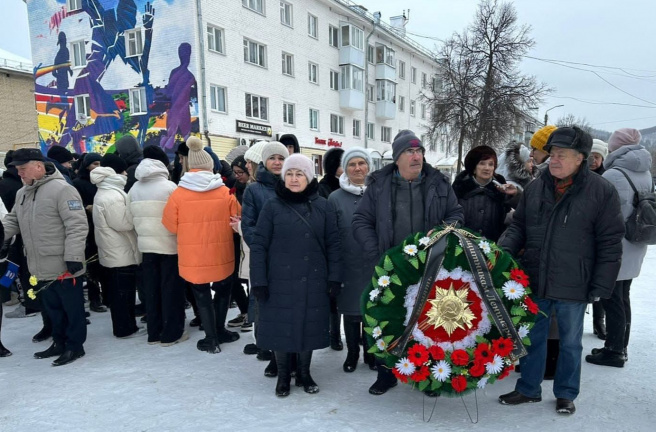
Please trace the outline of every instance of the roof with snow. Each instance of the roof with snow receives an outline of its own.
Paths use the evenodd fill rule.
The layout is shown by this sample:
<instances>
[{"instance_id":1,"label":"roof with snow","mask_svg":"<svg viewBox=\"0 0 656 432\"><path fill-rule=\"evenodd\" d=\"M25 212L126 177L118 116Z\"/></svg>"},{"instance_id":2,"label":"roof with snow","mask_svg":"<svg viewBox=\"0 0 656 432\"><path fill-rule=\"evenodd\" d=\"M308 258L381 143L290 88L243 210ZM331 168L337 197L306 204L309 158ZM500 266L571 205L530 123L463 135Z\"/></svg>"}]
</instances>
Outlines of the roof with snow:
<instances>
[{"instance_id":1,"label":"roof with snow","mask_svg":"<svg viewBox=\"0 0 656 432\"><path fill-rule=\"evenodd\" d=\"M5 69L23 72L32 73L33 71L33 65L31 60L12 53L0 48L0 69Z\"/></svg>"}]
</instances>

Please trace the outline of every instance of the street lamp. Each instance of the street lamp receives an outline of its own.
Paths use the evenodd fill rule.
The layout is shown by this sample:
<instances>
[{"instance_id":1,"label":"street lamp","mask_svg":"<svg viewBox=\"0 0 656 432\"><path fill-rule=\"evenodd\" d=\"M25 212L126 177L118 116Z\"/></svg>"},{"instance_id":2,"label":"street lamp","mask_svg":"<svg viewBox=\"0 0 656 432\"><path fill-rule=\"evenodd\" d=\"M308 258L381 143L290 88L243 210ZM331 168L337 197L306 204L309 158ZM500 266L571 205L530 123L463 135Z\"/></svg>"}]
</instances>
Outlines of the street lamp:
<instances>
[{"instance_id":1,"label":"street lamp","mask_svg":"<svg viewBox=\"0 0 656 432\"><path fill-rule=\"evenodd\" d=\"M565 105L563 104L559 104L561 105L557 105L550 108L545 111L544 123L545 127L548 123L548 112L553 109L557 108L562 107Z\"/></svg>"}]
</instances>

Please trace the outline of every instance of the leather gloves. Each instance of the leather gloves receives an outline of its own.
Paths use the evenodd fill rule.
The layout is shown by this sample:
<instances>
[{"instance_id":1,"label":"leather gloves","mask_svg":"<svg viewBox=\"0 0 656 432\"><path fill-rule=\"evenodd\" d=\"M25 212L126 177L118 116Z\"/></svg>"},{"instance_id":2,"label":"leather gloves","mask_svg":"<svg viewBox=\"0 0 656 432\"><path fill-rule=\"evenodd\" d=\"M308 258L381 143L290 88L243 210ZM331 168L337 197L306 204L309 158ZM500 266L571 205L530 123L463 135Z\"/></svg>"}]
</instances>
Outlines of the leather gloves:
<instances>
[{"instance_id":1,"label":"leather gloves","mask_svg":"<svg viewBox=\"0 0 656 432\"><path fill-rule=\"evenodd\" d=\"M76 274L78 272L83 269L83 263L79 262L65 261L68 272L72 275Z\"/></svg>"}]
</instances>

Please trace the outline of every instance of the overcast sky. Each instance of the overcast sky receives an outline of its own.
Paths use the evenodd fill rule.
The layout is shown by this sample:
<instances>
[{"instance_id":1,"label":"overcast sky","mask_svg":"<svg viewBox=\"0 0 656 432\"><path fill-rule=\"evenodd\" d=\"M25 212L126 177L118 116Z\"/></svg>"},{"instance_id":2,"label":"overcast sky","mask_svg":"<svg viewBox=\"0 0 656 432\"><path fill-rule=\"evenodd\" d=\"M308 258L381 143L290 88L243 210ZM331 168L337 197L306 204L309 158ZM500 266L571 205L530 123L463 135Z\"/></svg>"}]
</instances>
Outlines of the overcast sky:
<instances>
[{"instance_id":1,"label":"overcast sky","mask_svg":"<svg viewBox=\"0 0 656 432\"><path fill-rule=\"evenodd\" d=\"M528 55L535 58L572 62L566 67L528 58L520 65L521 73L530 73L556 90L539 108L539 118L543 120L545 110L556 105L566 105L549 112L550 122L567 113L586 118L594 127L611 131L621 127L647 128L656 125L656 47L654 43L654 22L656 18L656 0L515 0L519 21L530 25L536 45ZM455 31L462 31L473 19L478 0L360 0L371 12L380 11L385 22L392 16L400 14L410 8L409 21L406 28L413 38L431 50L440 42L429 38L446 39ZM22 0L2 0L3 12L0 16L0 48L31 59L26 9ZM601 102L628 105L597 104ZM591 71L597 72L601 77L596 76Z\"/></svg>"}]
</instances>

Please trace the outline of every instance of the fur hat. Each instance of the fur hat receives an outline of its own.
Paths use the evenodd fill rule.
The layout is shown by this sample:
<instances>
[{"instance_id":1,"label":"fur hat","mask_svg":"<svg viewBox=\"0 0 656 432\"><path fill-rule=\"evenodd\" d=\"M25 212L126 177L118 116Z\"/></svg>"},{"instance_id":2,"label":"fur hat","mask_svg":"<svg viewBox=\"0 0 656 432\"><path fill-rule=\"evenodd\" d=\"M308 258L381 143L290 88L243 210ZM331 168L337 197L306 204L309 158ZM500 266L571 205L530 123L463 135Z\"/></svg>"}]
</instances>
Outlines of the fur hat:
<instances>
[{"instance_id":1,"label":"fur hat","mask_svg":"<svg viewBox=\"0 0 656 432\"><path fill-rule=\"evenodd\" d=\"M283 145L287 146L292 145L294 148L294 153L299 153L300 151L300 147L297 138L292 134L285 134L280 137L279 140Z\"/></svg>"},{"instance_id":2,"label":"fur hat","mask_svg":"<svg viewBox=\"0 0 656 432\"><path fill-rule=\"evenodd\" d=\"M562 148L575 150L583 154L586 159L589 155L592 147L592 137L588 133L576 126L570 127L561 127L555 130L550 136L544 148L545 152L549 152L553 146Z\"/></svg>"},{"instance_id":3,"label":"fur hat","mask_svg":"<svg viewBox=\"0 0 656 432\"><path fill-rule=\"evenodd\" d=\"M284 158L289 157L289 152L285 145L277 141L273 141L266 143L261 152L261 161L265 164L270 157L274 155L280 155Z\"/></svg>"},{"instance_id":4,"label":"fur hat","mask_svg":"<svg viewBox=\"0 0 656 432\"><path fill-rule=\"evenodd\" d=\"M202 141L198 138L193 136L188 139L186 144L189 149L188 162L189 169L198 169L202 170L213 171L214 167L214 162L211 156L203 148Z\"/></svg>"},{"instance_id":5,"label":"fur hat","mask_svg":"<svg viewBox=\"0 0 656 432\"><path fill-rule=\"evenodd\" d=\"M306 156L299 153L295 153L286 158L283 165L281 176L284 181L286 173L289 169L298 169L302 171L305 175L309 184L314 178L314 165L312 161Z\"/></svg>"},{"instance_id":6,"label":"fur hat","mask_svg":"<svg viewBox=\"0 0 656 432\"><path fill-rule=\"evenodd\" d=\"M557 128L556 126L552 125L548 125L541 128L534 133L530 141L530 146L538 150L543 150L550 136Z\"/></svg>"},{"instance_id":7,"label":"fur hat","mask_svg":"<svg viewBox=\"0 0 656 432\"><path fill-rule=\"evenodd\" d=\"M641 140L641 134L638 130L630 128L623 128L615 131L610 137L608 143L608 150L612 152L623 146L628 145L632 145L639 144Z\"/></svg>"},{"instance_id":8,"label":"fur hat","mask_svg":"<svg viewBox=\"0 0 656 432\"><path fill-rule=\"evenodd\" d=\"M258 141L249 148L244 155L244 157L247 161L251 161L258 164L262 161L262 152L264 148L268 143L267 141Z\"/></svg>"},{"instance_id":9,"label":"fur hat","mask_svg":"<svg viewBox=\"0 0 656 432\"><path fill-rule=\"evenodd\" d=\"M143 148L143 157L145 158L157 160L161 161L164 165L164 166L168 167L170 163L169 159L165 152L159 146L155 145L151 145Z\"/></svg>"},{"instance_id":10,"label":"fur hat","mask_svg":"<svg viewBox=\"0 0 656 432\"><path fill-rule=\"evenodd\" d=\"M68 162L70 162L74 159L72 154L69 150L64 147L58 145L54 145L49 149L47 153L47 157L61 164Z\"/></svg>"},{"instance_id":11,"label":"fur hat","mask_svg":"<svg viewBox=\"0 0 656 432\"><path fill-rule=\"evenodd\" d=\"M371 157L369 153L366 148L356 146L346 149L342 155L341 162L341 166L345 169L351 159L359 157L364 159L369 167L370 171L373 167L373 165Z\"/></svg>"},{"instance_id":12,"label":"fur hat","mask_svg":"<svg viewBox=\"0 0 656 432\"><path fill-rule=\"evenodd\" d=\"M343 148L335 147L331 147L323 156L323 161L324 175L329 176L335 176L337 171L341 165L341 158L344 152Z\"/></svg>"},{"instance_id":13,"label":"fur hat","mask_svg":"<svg viewBox=\"0 0 656 432\"><path fill-rule=\"evenodd\" d=\"M491 147L484 145L472 148L465 157L464 163L466 171L470 174L473 175L478 164L482 160L492 159L494 163L495 170L498 165L498 161L497 156L495 150Z\"/></svg>"},{"instance_id":14,"label":"fur hat","mask_svg":"<svg viewBox=\"0 0 656 432\"><path fill-rule=\"evenodd\" d=\"M100 161L100 165L103 167L107 167L112 168L118 175L126 171L128 167L127 163L119 156L115 154L108 153L104 155Z\"/></svg>"},{"instance_id":15,"label":"fur hat","mask_svg":"<svg viewBox=\"0 0 656 432\"><path fill-rule=\"evenodd\" d=\"M592 148L590 153L596 153L600 155L601 155L602 159L606 159L606 158L608 154L608 144L605 142L601 140L597 139L593 139L593 141Z\"/></svg>"},{"instance_id":16,"label":"fur hat","mask_svg":"<svg viewBox=\"0 0 656 432\"><path fill-rule=\"evenodd\" d=\"M423 144L415 134L411 130L402 130L396 135L392 144L393 157L393 161L396 162L402 153L409 148L413 147L418 148L424 148Z\"/></svg>"}]
</instances>

